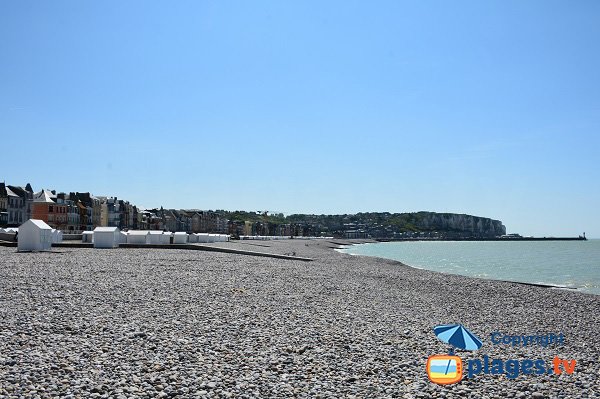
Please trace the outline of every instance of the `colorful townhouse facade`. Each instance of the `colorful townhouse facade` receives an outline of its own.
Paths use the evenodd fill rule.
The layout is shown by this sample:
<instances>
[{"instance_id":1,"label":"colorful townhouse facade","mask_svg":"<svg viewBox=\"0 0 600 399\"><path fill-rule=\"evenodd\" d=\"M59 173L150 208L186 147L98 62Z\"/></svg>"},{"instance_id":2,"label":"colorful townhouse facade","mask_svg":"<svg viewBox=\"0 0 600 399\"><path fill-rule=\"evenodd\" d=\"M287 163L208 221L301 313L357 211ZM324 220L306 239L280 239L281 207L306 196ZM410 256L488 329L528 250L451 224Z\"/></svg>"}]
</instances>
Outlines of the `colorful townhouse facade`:
<instances>
[{"instance_id":1,"label":"colorful townhouse facade","mask_svg":"<svg viewBox=\"0 0 600 399\"><path fill-rule=\"evenodd\" d=\"M58 199L55 193L51 191L43 189L33 195L32 210L31 218L41 220L45 222L52 227L59 230L68 231L68 205L63 201Z\"/></svg>"}]
</instances>

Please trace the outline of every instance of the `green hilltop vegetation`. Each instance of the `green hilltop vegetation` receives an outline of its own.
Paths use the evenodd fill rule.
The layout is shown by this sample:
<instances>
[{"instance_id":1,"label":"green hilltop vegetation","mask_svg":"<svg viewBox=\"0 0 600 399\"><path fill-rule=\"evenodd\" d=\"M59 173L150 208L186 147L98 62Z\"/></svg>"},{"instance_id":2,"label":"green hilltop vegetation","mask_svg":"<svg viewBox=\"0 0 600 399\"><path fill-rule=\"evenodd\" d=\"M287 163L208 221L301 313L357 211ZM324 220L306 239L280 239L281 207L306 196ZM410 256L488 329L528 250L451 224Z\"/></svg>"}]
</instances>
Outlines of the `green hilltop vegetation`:
<instances>
[{"instance_id":1,"label":"green hilltop vegetation","mask_svg":"<svg viewBox=\"0 0 600 399\"><path fill-rule=\"evenodd\" d=\"M281 213L234 211L216 211L219 215L232 221L270 224L274 225L287 224L309 226L314 233L337 235L346 231L357 230L363 231L374 237L390 237L415 233L457 234L463 236L493 237L506 234L506 230L500 221L487 218L463 214L427 212L426 211L406 213L372 212L334 215L294 214L286 216Z\"/></svg>"}]
</instances>

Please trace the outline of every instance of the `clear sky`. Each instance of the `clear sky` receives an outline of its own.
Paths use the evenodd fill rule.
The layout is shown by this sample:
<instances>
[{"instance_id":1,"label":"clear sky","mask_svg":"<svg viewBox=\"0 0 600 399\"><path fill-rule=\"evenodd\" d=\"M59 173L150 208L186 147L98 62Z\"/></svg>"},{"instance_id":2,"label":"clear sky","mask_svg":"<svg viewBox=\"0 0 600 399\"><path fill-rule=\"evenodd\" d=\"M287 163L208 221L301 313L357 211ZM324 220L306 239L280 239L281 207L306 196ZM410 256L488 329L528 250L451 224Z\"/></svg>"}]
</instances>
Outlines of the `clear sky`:
<instances>
[{"instance_id":1,"label":"clear sky","mask_svg":"<svg viewBox=\"0 0 600 399\"><path fill-rule=\"evenodd\" d=\"M474 214L502 220L510 232L532 235L576 235L586 231L589 237L600 237L600 4L595 1L214 1L166 2L134 1L5 1L0 2L0 179L12 184L68 191L89 191L97 195L114 195L145 207L263 210L291 213L353 213L363 211L403 212L425 210Z\"/></svg>"}]
</instances>

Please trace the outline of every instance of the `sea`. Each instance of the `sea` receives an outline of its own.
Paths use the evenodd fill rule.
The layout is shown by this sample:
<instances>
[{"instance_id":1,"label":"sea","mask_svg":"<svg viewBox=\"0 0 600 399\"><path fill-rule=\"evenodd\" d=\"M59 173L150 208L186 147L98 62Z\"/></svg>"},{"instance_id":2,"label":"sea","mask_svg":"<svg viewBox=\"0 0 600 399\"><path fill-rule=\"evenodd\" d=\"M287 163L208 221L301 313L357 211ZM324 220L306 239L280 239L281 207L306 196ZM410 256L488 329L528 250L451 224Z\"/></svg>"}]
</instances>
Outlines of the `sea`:
<instances>
[{"instance_id":1,"label":"sea","mask_svg":"<svg viewBox=\"0 0 600 399\"><path fill-rule=\"evenodd\" d=\"M584 241L430 241L372 243L353 245L340 249L340 252L357 255L380 257L396 260L413 267L454 274L491 279L550 285L600 295L600 238Z\"/></svg>"}]
</instances>

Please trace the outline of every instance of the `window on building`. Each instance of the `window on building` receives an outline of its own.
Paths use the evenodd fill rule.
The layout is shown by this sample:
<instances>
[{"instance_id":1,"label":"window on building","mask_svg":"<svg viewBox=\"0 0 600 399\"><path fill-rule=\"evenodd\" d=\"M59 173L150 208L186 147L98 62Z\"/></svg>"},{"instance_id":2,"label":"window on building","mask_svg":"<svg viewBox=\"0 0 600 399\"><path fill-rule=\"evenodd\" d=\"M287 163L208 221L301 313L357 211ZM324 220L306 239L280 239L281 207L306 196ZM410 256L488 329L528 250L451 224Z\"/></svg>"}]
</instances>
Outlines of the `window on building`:
<instances>
[{"instance_id":1,"label":"window on building","mask_svg":"<svg viewBox=\"0 0 600 399\"><path fill-rule=\"evenodd\" d=\"M53 206L49 206L48 208L48 212L51 213L53 212Z\"/></svg>"}]
</instances>

